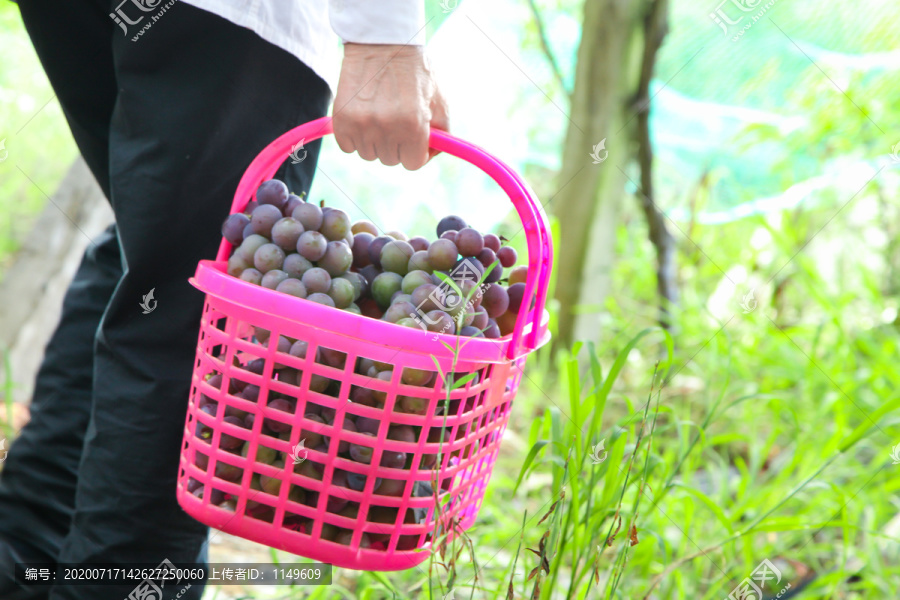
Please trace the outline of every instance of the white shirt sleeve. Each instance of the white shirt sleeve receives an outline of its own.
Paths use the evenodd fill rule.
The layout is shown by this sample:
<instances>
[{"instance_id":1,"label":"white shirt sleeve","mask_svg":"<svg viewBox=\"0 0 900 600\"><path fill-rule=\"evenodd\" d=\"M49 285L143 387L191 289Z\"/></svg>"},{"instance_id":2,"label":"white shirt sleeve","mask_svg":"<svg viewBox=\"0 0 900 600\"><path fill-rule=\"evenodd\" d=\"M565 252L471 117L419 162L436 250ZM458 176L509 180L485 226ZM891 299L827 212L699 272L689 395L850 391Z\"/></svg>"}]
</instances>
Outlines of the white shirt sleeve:
<instances>
[{"instance_id":1,"label":"white shirt sleeve","mask_svg":"<svg viewBox=\"0 0 900 600\"><path fill-rule=\"evenodd\" d=\"M368 44L398 44L425 45L425 19L424 0L329 0L330 23L333 29L344 42Z\"/></svg>"}]
</instances>

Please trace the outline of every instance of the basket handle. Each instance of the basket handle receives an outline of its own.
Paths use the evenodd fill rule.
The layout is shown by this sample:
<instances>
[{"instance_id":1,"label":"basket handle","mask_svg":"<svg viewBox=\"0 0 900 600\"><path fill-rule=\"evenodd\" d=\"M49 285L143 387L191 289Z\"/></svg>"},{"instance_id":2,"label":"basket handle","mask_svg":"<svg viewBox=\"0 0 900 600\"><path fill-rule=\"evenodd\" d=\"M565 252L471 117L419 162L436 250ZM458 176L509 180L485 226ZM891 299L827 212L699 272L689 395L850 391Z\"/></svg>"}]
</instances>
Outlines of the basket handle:
<instances>
[{"instance_id":1,"label":"basket handle","mask_svg":"<svg viewBox=\"0 0 900 600\"><path fill-rule=\"evenodd\" d=\"M433 129L430 134L429 146L473 164L493 179L510 198L523 224L527 243L529 263L522 306L529 307L534 298L534 309L519 311L506 358L512 360L537 348L546 335L547 325L543 318L552 262L552 247L547 217L542 207L528 186L512 169L482 149L443 131ZM280 136L263 149L251 163L239 182L231 209L232 213L241 211L251 199L260 183L273 177L280 166L290 155L296 142L308 143L333 132L331 117L324 117L296 127ZM232 246L223 238L217 257L219 261L227 260ZM522 335L528 323L532 326L528 336Z\"/></svg>"}]
</instances>

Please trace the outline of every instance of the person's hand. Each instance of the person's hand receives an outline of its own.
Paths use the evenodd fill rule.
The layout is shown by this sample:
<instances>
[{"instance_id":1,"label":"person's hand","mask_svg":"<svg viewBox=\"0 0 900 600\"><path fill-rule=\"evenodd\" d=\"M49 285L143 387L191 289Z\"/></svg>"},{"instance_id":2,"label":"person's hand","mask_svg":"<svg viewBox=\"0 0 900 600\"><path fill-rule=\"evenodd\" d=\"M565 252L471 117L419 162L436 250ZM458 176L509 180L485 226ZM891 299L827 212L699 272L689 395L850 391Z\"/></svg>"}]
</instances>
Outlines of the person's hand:
<instances>
[{"instance_id":1,"label":"person's hand","mask_svg":"<svg viewBox=\"0 0 900 600\"><path fill-rule=\"evenodd\" d=\"M333 112L333 125L335 138L340 148L347 153L356 151L365 161L378 159L385 165L391 166L401 163L408 170L420 169L429 159L428 139L430 127L449 130L449 122L446 103L439 91L421 46L353 44L348 42L344 47L344 57Z\"/></svg>"}]
</instances>

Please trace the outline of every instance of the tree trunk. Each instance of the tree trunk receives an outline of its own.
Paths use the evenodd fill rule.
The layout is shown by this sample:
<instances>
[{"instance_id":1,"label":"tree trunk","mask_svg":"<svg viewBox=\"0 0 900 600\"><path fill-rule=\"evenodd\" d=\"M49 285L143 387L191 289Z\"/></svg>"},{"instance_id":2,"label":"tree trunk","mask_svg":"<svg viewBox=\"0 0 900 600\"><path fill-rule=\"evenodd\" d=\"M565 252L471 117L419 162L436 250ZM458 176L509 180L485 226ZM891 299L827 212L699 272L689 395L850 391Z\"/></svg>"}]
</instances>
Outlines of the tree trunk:
<instances>
[{"instance_id":1,"label":"tree trunk","mask_svg":"<svg viewBox=\"0 0 900 600\"><path fill-rule=\"evenodd\" d=\"M558 271L555 293L560 312L557 345L569 346L575 337L592 337L597 330L598 316L595 311L578 315L577 305L598 305L609 292L615 242L615 233L624 192L625 177L619 168L624 170L632 154L630 141L625 128L631 115L629 110L638 88L642 59L644 18L651 0L585 0L581 40L579 45L569 124L566 135L557 194L548 201L548 208L559 218ZM594 154L601 160L597 165L590 154L603 139L606 146Z\"/></svg>"}]
</instances>

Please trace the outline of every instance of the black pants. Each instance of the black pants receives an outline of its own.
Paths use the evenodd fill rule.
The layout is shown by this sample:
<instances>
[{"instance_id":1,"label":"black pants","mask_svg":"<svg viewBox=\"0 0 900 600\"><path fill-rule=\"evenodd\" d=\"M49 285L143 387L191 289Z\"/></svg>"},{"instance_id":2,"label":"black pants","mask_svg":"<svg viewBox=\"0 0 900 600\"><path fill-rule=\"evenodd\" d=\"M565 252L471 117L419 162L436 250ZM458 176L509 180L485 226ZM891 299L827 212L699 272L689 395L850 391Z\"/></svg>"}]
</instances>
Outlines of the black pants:
<instances>
[{"instance_id":1,"label":"black pants","mask_svg":"<svg viewBox=\"0 0 900 600\"><path fill-rule=\"evenodd\" d=\"M0 476L0 540L23 555L66 563L196 561L204 556L208 529L182 512L174 498L177 466L203 298L188 282L198 260L215 257L221 226L244 168L265 145L289 128L326 114L331 95L323 81L295 58L246 29L178 1L135 42L131 39L141 25L130 26L127 37L109 16L112 6L105 0L19 0L24 21L81 152L114 209L116 224L91 243L64 301L61 321L48 347L36 383L29 422L12 445ZM320 145L310 142L307 161L285 165L280 175L294 191L309 190ZM123 599L131 587L53 587L49 598ZM152 288L158 304L153 312L144 315L139 303ZM199 599L202 589L197 585L181 598Z\"/></svg>"}]
</instances>

